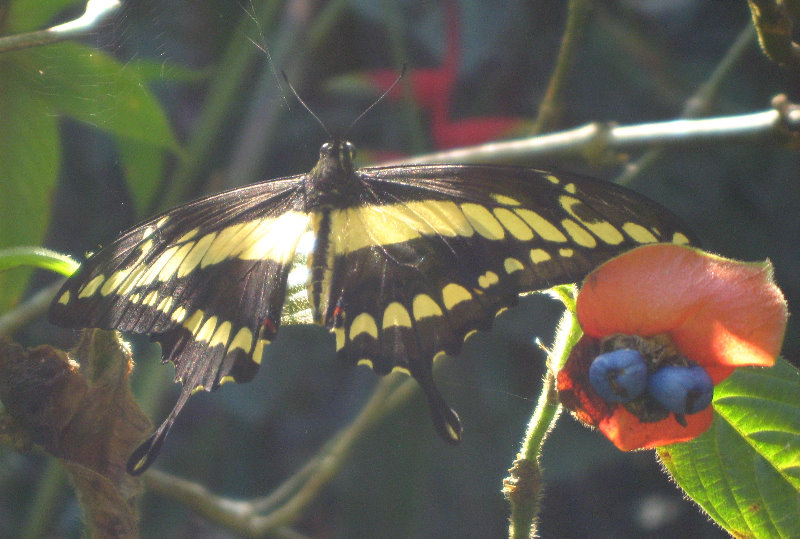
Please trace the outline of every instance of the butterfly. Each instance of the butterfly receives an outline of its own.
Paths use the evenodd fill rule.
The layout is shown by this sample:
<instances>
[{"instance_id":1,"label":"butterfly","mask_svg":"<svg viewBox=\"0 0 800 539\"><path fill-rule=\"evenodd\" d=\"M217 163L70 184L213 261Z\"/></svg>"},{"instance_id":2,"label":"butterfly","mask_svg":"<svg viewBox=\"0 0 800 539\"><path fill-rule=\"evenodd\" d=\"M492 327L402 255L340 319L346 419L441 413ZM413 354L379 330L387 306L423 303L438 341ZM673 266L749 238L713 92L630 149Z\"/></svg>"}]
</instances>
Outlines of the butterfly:
<instances>
[{"instance_id":1,"label":"butterfly","mask_svg":"<svg viewBox=\"0 0 800 539\"><path fill-rule=\"evenodd\" d=\"M255 375L281 325L290 270L304 261L307 272L305 289L312 322L330 330L335 336L336 355L349 364L369 364L378 375L400 369L415 378L427 398L436 430L448 442L459 443L462 429L457 413L448 406L433 381L432 366L436 357L458 354L465 339L476 330L489 330L497 313L516 304L520 295L564 283L578 282L597 265L633 247L652 242L695 243L694 235L671 212L637 193L603 180L520 167L488 165L411 165L355 169L353 162L355 148L349 141L334 138L321 147L319 160L310 172L249 185L186 203L133 227L87 259L56 295L48 313L50 322L72 328L92 327L147 334L161 345L164 361L173 361L182 390L174 408L154 433L131 454L127 471L137 475L153 463L175 419L194 391L215 389L227 381L248 382ZM306 255L297 248L305 235L312 243Z\"/></svg>"}]
</instances>

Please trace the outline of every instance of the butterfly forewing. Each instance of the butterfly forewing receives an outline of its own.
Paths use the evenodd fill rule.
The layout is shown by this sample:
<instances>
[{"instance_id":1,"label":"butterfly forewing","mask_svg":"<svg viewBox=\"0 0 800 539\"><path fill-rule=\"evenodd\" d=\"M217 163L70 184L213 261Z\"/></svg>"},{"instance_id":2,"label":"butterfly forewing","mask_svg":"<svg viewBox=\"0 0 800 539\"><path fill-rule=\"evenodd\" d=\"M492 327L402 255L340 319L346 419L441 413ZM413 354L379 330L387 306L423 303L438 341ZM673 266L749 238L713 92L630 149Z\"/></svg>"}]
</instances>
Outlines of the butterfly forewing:
<instances>
[{"instance_id":1,"label":"butterfly forewing","mask_svg":"<svg viewBox=\"0 0 800 539\"><path fill-rule=\"evenodd\" d=\"M435 425L446 440L458 442L462 426L433 383L432 366L435 356L458 353L466 336L475 330L488 330L497 312L516 303L519 294L580 280L599 263L638 245L655 242L693 243L694 239L674 215L638 194L606 182L518 167L437 165L374 168L352 171L350 143L324 145L319 164L309 174L255 184L186 204L131 230L93 256L65 284L51 307L50 320L63 326L111 328L149 334L162 345L164 358L176 364L176 378L185 384L178 403L158 431L132 455L128 470L139 473L151 463L177 414L195 388L213 389L228 379L247 381L255 374L265 348L278 329L298 239L309 230L316 236L308 260L308 294L314 321L334 332L338 356L351 363L366 363L382 374L397 369L408 372L420 383L430 403Z\"/></svg>"}]
</instances>

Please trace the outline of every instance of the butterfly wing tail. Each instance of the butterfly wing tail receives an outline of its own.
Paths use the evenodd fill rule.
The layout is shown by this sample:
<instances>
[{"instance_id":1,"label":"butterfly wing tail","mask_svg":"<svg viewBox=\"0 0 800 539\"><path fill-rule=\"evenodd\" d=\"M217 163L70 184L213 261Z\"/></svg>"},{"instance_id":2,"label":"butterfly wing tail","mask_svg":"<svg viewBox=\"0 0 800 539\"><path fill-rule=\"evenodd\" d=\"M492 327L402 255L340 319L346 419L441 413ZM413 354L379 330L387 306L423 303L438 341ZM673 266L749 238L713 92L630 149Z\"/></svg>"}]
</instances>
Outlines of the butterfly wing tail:
<instances>
[{"instance_id":1,"label":"butterfly wing tail","mask_svg":"<svg viewBox=\"0 0 800 539\"><path fill-rule=\"evenodd\" d=\"M141 474L149 468L155 460L160 452L162 446L173 425L176 418L192 393L184 391L181 394L173 410L165 420L151 436L137 447L130 456L126 465L128 473L135 476Z\"/></svg>"},{"instance_id":2,"label":"butterfly wing tail","mask_svg":"<svg viewBox=\"0 0 800 539\"><path fill-rule=\"evenodd\" d=\"M427 398L432 419L435 427L439 435L449 444L456 445L460 443L463 430L460 420L456 412L448 406L446 402L434 384L432 378L428 380L416 378L425 393Z\"/></svg>"}]
</instances>

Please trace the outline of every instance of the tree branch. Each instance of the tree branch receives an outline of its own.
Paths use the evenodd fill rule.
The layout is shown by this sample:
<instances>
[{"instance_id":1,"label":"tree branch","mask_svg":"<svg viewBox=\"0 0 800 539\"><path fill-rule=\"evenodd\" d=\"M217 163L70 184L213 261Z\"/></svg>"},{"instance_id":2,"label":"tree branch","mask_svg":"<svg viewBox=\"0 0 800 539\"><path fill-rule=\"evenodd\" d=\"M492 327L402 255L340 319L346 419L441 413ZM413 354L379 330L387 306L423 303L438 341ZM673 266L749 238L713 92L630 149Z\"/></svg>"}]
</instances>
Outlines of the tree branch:
<instances>
[{"instance_id":1,"label":"tree branch","mask_svg":"<svg viewBox=\"0 0 800 539\"><path fill-rule=\"evenodd\" d=\"M736 140L749 140L770 137L787 137L797 135L800 130L800 107L787 102L786 97L778 96L773 101L773 108L766 111L725 117L698 119L682 119L626 126L595 122L568 130L530 138L489 143L471 147L417 156L388 164L475 163L500 163L529 161L533 159L583 155L600 151L629 151L654 146L696 146L700 144L713 144L726 143Z\"/></svg>"},{"instance_id":2,"label":"tree branch","mask_svg":"<svg viewBox=\"0 0 800 539\"><path fill-rule=\"evenodd\" d=\"M238 501L213 495L205 486L155 470L150 470L143 476L147 486L151 490L178 500L188 507L208 519L246 536L262 536L268 533L286 537L292 533L290 526L300 518L308 505L316 499L321 489L328 485L347 460L355 444L363 438L363 433L371 428L387 414L407 400L418 388L417 384L411 377L399 384L397 376L387 376L380 381L373 394L356 419L327 442L314 457L268 496L245 501Z\"/></svg>"}]
</instances>

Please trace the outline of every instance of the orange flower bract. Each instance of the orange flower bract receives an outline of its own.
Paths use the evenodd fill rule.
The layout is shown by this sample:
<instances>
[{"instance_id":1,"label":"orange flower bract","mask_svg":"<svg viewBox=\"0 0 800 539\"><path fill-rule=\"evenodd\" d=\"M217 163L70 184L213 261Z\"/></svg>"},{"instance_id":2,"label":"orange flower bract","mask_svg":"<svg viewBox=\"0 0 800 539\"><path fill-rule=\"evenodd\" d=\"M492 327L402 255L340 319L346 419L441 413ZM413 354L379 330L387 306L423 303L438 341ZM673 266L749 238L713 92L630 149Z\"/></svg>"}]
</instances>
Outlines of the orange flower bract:
<instances>
[{"instance_id":1,"label":"orange flower bract","mask_svg":"<svg viewBox=\"0 0 800 539\"><path fill-rule=\"evenodd\" d=\"M577 297L577 318L585 334L558 375L558 387L563 403L583 421L597 427L620 449L629 450L654 447L691 439L705 431L713 419L712 406L696 414L683 416L684 426L671 414L661 421L645 422L622 406L603 402L589 385L587 373L597 343L602 339L617 334L634 335L646 338L664 334L682 355L706 369L715 385L731 374L734 368L747 365L771 366L780 351L788 315L784 296L773 281L771 262L748 263L727 259L693 248L669 244L653 244L632 250L601 265L587 277Z\"/></svg>"}]
</instances>

